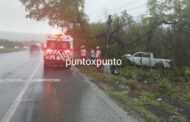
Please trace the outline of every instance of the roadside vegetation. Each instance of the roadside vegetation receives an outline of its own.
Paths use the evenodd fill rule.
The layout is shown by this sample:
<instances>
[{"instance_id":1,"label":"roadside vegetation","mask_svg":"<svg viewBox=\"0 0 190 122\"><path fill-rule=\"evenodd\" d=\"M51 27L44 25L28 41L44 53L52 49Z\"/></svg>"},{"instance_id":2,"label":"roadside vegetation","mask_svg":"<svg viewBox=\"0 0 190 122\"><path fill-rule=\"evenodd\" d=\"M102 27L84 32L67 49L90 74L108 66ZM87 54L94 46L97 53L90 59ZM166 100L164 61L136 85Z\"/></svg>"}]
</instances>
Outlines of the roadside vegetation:
<instances>
[{"instance_id":1,"label":"roadside vegetation","mask_svg":"<svg viewBox=\"0 0 190 122\"><path fill-rule=\"evenodd\" d=\"M91 77L93 81L106 91L124 107L128 111L131 109L138 113L149 122L154 122L158 121L163 122L181 122L190 121L190 98L189 100L190 88L190 41L190 17L188 13L190 10L190 4L189 0L166 0L162 1L154 0L147 0L148 13L146 15L142 15L140 21L137 22L134 17L130 16L125 10L120 14L116 14L112 16L112 28L110 36L108 58L121 58L122 55L130 53L131 54L138 52L149 52L154 53L156 57L172 59L173 65L171 69L157 69L133 66L123 59L124 65L119 68L119 75L115 76L108 74L102 74L97 72L95 68L83 67L79 67L84 73ZM104 43L106 39L106 29L107 23L99 23L94 23L89 26L91 34L94 35L93 41L96 42L96 45L100 45L104 53Z\"/></svg>"},{"instance_id":2,"label":"roadside vegetation","mask_svg":"<svg viewBox=\"0 0 190 122\"><path fill-rule=\"evenodd\" d=\"M0 39L0 53L4 53L15 52L25 50L23 49L24 43L16 41L11 41L3 39Z\"/></svg>"},{"instance_id":3,"label":"roadside vegetation","mask_svg":"<svg viewBox=\"0 0 190 122\"><path fill-rule=\"evenodd\" d=\"M91 80L104 90L120 104L124 109L132 114L136 113L149 122L186 122L190 121L190 101L189 97L190 89L190 75L189 73L190 69L186 69L182 74L178 74L179 72L175 70L171 70L163 71L156 69L152 69L127 65L121 69L119 75L104 74L97 72L96 67L90 67L80 66L79 69L85 74L90 77L90 81Z\"/></svg>"},{"instance_id":4,"label":"roadside vegetation","mask_svg":"<svg viewBox=\"0 0 190 122\"><path fill-rule=\"evenodd\" d=\"M31 41L12 41L4 39L0 39L0 53L4 53L15 52L20 51L27 50L27 48L28 48L33 44L40 44L41 42L33 40Z\"/></svg>"},{"instance_id":5,"label":"roadside vegetation","mask_svg":"<svg viewBox=\"0 0 190 122\"><path fill-rule=\"evenodd\" d=\"M11 48L13 49L0 49L0 54L3 53L9 53L14 52L23 51L25 49L17 49Z\"/></svg>"},{"instance_id":6,"label":"roadside vegetation","mask_svg":"<svg viewBox=\"0 0 190 122\"><path fill-rule=\"evenodd\" d=\"M131 54L138 52L149 52L154 53L156 57L172 59L173 65L171 69L157 69L133 66L123 59L124 65L119 68L119 75L115 76L108 74L102 74L97 72L96 69L87 67L80 67L81 71L91 77L95 83L96 83L121 104L128 111L131 109L138 113L149 122L154 122L158 121L163 122L181 122L190 121L190 101L189 97L190 89L190 42L190 17L188 13L190 10L190 4L189 0L165 0L161 1L155 0L147 0L148 14L140 16L141 20L137 21L125 11L120 14L116 14L112 16L112 28L110 36L108 58L121 58L122 55L130 53ZM105 45L101 43L106 41L106 27L107 23L103 23L98 23L90 24L90 29L95 41L97 45L101 45L102 50L105 51Z\"/></svg>"}]
</instances>

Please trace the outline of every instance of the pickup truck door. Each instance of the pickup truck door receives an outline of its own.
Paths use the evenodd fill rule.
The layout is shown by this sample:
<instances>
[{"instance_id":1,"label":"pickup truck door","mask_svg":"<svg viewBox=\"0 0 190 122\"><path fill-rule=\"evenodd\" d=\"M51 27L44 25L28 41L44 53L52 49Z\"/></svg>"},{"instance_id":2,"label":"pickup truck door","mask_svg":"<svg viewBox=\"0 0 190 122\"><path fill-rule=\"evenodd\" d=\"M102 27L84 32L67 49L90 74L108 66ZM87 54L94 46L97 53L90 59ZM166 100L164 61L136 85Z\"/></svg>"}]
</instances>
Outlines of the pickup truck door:
<instances>
[{"instance_id":1,"label":"pickup truck door","mask_svg":"<svg viewBox=\"0 0 190 122\"><path fill-rule=\"evenodd\" d=\"M142 56L142 64L145 66L151 66L151 54L149 53L144 53Z\"/></svg>"},{"instance_id":2,"label":"pickup truck door","mask_svg":"<svg viewBox=\"0 0 190 122\"><path fill-rule=\"evenodd\" d=\"M134 54L132 61L132 63L136 64L137 65L142 65L142 53L136 53L138 54Z\"/></svg>"}]
</instances>

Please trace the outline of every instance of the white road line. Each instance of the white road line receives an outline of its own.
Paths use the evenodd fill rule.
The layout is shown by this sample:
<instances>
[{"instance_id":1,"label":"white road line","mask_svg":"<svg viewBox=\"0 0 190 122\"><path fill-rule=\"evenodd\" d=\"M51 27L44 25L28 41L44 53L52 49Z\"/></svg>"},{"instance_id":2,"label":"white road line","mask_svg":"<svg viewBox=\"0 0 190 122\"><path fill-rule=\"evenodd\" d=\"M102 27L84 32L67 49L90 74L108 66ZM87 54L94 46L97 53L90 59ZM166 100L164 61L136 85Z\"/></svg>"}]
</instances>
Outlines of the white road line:
<instances>
[{"instance_id":1,"label":"white road line","mask_svg":"<svg viewBox=\"0 0 190 122\"><path fill-rule=\"evenodd\" d=\"M27 82L22 90L18 95L11 106L10 107L7 112L4 116L2 120L0 121L3 122L10 122L15 112L20 104L20 102L21 102L25 92L26 92L31 82L29 82L31 81ZM33 72L30 76L29 79L32 79L40 67L42 63L41 61L39 65L37 65L37 66Z\"/></svg>"}]
</instances>

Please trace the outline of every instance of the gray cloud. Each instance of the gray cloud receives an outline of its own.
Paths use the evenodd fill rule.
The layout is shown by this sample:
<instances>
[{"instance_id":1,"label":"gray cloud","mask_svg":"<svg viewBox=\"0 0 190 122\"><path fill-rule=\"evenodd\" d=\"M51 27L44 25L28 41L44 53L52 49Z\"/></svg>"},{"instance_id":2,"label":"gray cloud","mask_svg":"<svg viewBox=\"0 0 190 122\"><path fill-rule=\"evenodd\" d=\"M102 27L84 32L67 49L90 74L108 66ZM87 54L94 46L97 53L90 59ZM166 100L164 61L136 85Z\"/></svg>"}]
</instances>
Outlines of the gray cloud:
<instances>
[{"instance_id":1,"label":"gray cloud","mask_svg":"<svg viewBox=\"0 0 190 122\"><path fill-rule=\"evenodd\" d=\"M20 0L1 0L0 3L0 30L7 31L24 32L42 33L46 33L46 32L50 31L50 29L47 23L48 22L37 22L33 20L25 18L26 13L23 6L22 5L19 1Z\"/></svg>"}]
</instances>

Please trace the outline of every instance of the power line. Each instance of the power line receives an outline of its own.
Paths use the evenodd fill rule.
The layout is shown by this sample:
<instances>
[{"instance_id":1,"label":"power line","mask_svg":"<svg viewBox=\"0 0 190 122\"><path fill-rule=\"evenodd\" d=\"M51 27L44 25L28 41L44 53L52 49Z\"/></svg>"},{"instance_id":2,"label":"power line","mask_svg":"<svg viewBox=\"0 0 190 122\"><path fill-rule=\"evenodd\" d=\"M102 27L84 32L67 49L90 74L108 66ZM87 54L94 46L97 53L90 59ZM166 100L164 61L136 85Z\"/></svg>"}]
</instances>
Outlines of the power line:
<instances>
[{"instance_id":1,"label":"power line","mask_svg":"<svg viewBox=\"0 0 190 122\"><path fill-rule=\"evenodd\" d=\"M147 5L144 4L142 5L141 5L128 9L124 9L128 12L129 11L135 10L139 8L145 7ZM104 15L97 18L102 19L104 16ZM119 11L112 13L112 14L120 12L121 8Z\"/></svg>"},{"instance_id":2,"label":"power line","mask_svg":"<svg viewBox=\"0 0 190 122\"><path fill-rule=\"evenodd\" d=\"M142 17L147 15L151 15L147 13L146 14L138 15L139 16L135 16L132 18L137 18Z\"/></svg>"},{"instance_id":3,"label":"power line","mask_svg":"<svg viewBox=\"0 0 190 122\"><path fill-rule=\"evenodd\" d=\"M121 6L122 6L112 11L117 11L117 12L114 13L118 13L118 11L121 11L123 9L127 7L133 5L140 2L138 2L143 0L137 0L137 1L128 2L127 4ZM98 18L103 18L103 16L105 16L105 15L102 15L99 17ZM136 9L136 7L131 9ZM140 7L143 7L143 6L140 6ZM128 10L128 11L131 11L131 10ZM112 14L113 12L111 12ZM145 5L144 6L145 6ZM95 18L95 17L94 18Z\"/></svg>"},{"instance_id":4,"label":"power line","mask_svg":"<svg viewBox=\"0 0 190 122\"><path fill-rule=\"evenodd\" d=\"M136 16L131 16L136 19L137 19L141 17L143 17L147 15L151 15L148 13L144 14L143 14ZM103 18L98 19L101 20Z\"/></svg>"},{"instance_id":5,"label":"power line","mask_svg":"<svg viewBox=\"0 0 190 122\"><path fill-rule=\"evenodd\" d=\"M128 9L124 9L124 10L129 11L131 11L135 9L145 7L147 5L142 5L132 8ZM116 13L120 12L120 9L118 12L114 12Z\"/></svg>"},{"instance_id":6,"label":"power line","mask_svg":"<svg viewBox=\"0 0 190 122\"><path fill-rule=\"evenodd\" d=\"M135 4L139 2L139 1L143 1L142 0L138 0L136 1L134 3L134 1L126 4L121 7L118 7L120 8L113 10L115 11L119 11L126 8L127 7Z\"/></svg>"}]
</instances>

